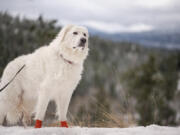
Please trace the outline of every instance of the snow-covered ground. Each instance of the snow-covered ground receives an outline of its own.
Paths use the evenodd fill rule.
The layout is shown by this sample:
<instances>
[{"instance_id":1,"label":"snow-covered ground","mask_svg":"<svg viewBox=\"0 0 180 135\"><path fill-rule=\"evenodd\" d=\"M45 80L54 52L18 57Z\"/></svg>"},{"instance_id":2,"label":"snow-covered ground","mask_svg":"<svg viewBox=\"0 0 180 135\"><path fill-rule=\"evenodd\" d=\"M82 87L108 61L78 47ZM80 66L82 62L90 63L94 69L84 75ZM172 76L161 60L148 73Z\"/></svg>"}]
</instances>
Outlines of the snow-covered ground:
<instances>
[{"instance_id":1,"label":"snow-covered ground","mask_svg":"<svg viewBox=\"0 0 180 135\"><path fill-rule=\"evenodd\" d=\"M35 129L31 127L27 128L19 127L0 127L0 135L180 135L180 127L166 127L154 125L149 125L151 126L144 127L140 127L122 128L86 128L74 127L66 129L67 128L49 127L39 129Z\"/></svg>"}]
</instances>

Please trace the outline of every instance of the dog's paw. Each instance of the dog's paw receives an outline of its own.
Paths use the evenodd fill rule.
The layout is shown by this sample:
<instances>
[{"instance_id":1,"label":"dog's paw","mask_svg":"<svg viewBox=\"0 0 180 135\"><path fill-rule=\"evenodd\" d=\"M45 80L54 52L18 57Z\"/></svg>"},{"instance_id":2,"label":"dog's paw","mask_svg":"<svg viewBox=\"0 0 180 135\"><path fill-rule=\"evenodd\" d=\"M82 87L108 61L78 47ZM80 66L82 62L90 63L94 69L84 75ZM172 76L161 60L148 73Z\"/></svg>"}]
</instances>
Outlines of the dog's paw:
<instances>
[{"instance_id":1,"label":"dog's paw","mask_svg":"<svg viewBox=\"0 0 180 135\"><path fill-rule=\"evenodd\" d=\"M42 126L42 121L40 120L36 120L35 127L36 128L41 128Z\"/></svg>"},{"instance_id":2,"label":"dog's paw","mask_svg":"<svg viewBox=\"0 0 180 135\"><path fill-rule=\"evenodd\" d=\"M61 127L65 127L68 128L68 125L66 121L62 121L60 122L61 126Z\"/></svg>"}]
</instances>

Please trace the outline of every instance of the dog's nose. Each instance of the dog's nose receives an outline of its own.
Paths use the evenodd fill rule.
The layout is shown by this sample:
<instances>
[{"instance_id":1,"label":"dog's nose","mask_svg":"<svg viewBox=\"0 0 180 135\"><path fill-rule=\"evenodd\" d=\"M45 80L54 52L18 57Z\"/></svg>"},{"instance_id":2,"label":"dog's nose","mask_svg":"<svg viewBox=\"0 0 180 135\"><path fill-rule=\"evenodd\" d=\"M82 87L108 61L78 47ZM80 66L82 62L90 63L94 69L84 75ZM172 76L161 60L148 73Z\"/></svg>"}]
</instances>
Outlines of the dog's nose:
<instances>
[{"instance_id":1,"label":"dog's nose","mask_svg":"<svg viewBox=\"0 0 180 135\"><path fill-rule=\"evenodd\" d=\"M81 43L85 44L86 43L86 39L84 38L82 38L80 39Z\"/></svg>"}]
</instances>

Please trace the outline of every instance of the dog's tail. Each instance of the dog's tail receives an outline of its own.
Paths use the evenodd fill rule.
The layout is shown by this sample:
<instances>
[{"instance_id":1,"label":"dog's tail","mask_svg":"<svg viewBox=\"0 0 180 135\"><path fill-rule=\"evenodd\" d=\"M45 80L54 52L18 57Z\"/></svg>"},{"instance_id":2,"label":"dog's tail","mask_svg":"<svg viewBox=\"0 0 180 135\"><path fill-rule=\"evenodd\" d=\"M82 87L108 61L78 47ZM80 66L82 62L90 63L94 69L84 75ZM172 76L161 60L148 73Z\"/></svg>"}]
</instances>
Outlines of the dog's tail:
<instances>
[{"instance_id":1,"label":"dog's tail","mask_svg":"<svg viewBox=\"0 0 180 135\"><path fill-rule=\"evenodd\" d=\"M13 77L6 85L1 88L0 87L0 92L4 90L16 77L22 70L25 66L24 64L17 72ZM0 82L1 84L1 80L0 78Z\"/></svg>"}]
</instances>

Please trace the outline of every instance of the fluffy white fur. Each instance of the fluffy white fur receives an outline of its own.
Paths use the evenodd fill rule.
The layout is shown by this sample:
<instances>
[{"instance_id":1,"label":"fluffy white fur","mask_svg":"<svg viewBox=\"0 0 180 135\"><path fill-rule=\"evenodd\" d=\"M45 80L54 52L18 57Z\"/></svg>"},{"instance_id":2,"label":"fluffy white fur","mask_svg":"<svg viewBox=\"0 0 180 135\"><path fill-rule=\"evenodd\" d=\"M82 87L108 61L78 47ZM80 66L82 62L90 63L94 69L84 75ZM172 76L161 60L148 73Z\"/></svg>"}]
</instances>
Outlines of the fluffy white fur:
<instances>
[{"instance_id":1,"label":"fluffy white fur","mask_svg":"<svg viewBox=\"0 0 180 135\"><path fill-rule=\"evenodd\" d=\"M54 40L47 46L41 47L31 54L21 56L15 59L9 63L5 69L1 80L0 87L1 88L7 84L13 77L21 67L25 64L25 68L21 71L10 85L0 93L0 124L2 124L5 116L10 124L15 124L22 116L24 122L28 122L33 113L35 113L35 119L43 120L49 101L54 100L57 106L57 114L60 121L66 120L66 116L70 100L73 92L80 81L83 68L83 63L88 54L88 31L86 28L79 26L69 25L64 27ZM87 41L84 47L79 46L82 38L85 38ZM69 63L68 61L73 62Z\"/></svg>"}]
</instances>

